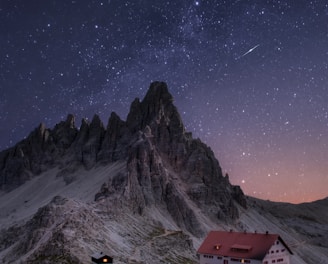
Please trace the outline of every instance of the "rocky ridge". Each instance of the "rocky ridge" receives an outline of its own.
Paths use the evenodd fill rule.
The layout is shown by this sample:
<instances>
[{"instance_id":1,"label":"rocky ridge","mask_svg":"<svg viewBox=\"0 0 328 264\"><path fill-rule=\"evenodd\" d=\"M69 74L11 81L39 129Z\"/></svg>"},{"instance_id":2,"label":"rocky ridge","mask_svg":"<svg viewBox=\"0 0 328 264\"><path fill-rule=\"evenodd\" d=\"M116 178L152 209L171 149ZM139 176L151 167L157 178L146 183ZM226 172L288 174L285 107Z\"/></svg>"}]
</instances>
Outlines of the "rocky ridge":
<instances>
[{"instance_id":1,"label":"rocky ridge","mask_svg":"<svg viewBox=\"0 0 328 264\"><path fill-rule=\"evenodd\" d=\"M210 148L187 132L165 83L155 82L150 87L144 99L135 99L132 103L126 122L113 112L106 128L96 114L90 123L84 118L80 127L76 128L74 115L68 115L66 120L50 129L41 124L26 138L13 147L0 153L0 263L89 263L90 255L97 251L103 251L114 257L116 263L197 263L196 250L207 232L214 229L231 229L263 232L269 230L280 234L296 253L292 259L292 264L323 263L328 255L327 245L323 235L327 233L327 223L321 212L327 205L327 200L313 204L296 206L267 202L245 196L239 186L231 185L228 177L223 175L220 165Z\"/></svg>"},{"instance_id":2,"label":"rocky ridge","mask_svg":"<svg viewBox=\"0 0 328 264\"><path fill-rule=\"evenodd\" d=\"M74 115L68 115L67 119L57 125L52 129L48 129L42 124L37 128L25 139L12 148L0 153L0 187L4 190L12 190L28 180L53 166L62 166L58 176L67 176L82 164L87 170L98 164L107 164L120 160L126 160L127 166L126 174L112 180L108 188L117 192L128 201L133 211L141 214L146 207L153 206L164 206L180 226L192 233L200 235L204 233L193 208L200 208L210 214L215 219L225 220L238 218L238 210L236 204L246 207L246 200L239 186L232 186L227 177L223 176L221 168L211 149L198 139L193 139L191 133L186 132L183 123L165 83L153 82L142 102L138 98L133 101L126 121L121 120L115 113L111 114L106 130L99 116L95 115L90 124L84 119L80 128L76 129ZM69 177L65 177L69 184ZM103 190L99 193L107 192Z\"/></svg>"},{"instance_id":3,"label":"rocky ridge","mask_svg":"<svg viewBox=\"0 0 328 264\"><path fill-rule=\"evenodd\" d=\"M0 251L9 251L1 257L2 263L89 263L91 252L103 251L115 257L115 263L150 263L155 257L159 264L171 259L173 264L182 259L187 263L195 263L193 244L189 236L180 231L167 230L151 219L137 215L132 216L114 208L109 208L104 204L100 204L96 207L59 196L55 196L50 203L38 210L32 218L23 225L9 228L0 232ZM118 242L117 236L123 237L124 243Z\"/></svg>"}]
</instances>

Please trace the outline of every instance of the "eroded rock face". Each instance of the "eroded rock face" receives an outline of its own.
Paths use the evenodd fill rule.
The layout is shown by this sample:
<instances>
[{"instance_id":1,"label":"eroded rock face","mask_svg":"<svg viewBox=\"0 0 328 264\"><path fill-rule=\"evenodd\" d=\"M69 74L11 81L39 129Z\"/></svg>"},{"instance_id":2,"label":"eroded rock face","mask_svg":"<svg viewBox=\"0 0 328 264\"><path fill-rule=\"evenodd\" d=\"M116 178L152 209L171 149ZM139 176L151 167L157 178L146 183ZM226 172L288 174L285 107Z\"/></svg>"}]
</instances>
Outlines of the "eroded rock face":
<instances>
[{"instance_id":1,"label":"eroded rock face","mask_svg":"<svg viewBox=\"0 0 328 264\"><path fill-rule=\"evenodd\" d=\"M0 229L0 263L46 263L50 264L61 263L90 263L90 255L96 252L102 251L114 258L114 262L119 264L130 263L168 263L181 263L182 258L187 263L196 263L195 249L193 246L191 237L183 231L165 229L159 222L146 219L142 216L134 215L128 210L118 210L101 202L89 204L60 196L56 196L52 201L37 211L29 221L7 229ZM105 192L106 186L101 186Z\"/></svg>"},{"instance_id":2,"label":"eroded rock face","mask_svg":"<svg viewBox=\"0 0 328 264\"><path fill-rule=\"evenodd\" d=\"M104 126L98 115L95 115L92 120L90 124L87 128L87 137L85 137L85 140L81 146L77 146L81 148L81 162L87 167L85 168L90 168L95 165L98 160L98 154L101 149L101 145L104 137L105 131Z\"/></svg>"},{"instance_id":3,"label":"eroded rock face","mask_svg":"<svg viewBox=\"0 0 328 264\"><path fill-rule=\"evenodd\" d=\"M147 206L152 205L159 204L163 201L166 185L168 181L168 176L163 166L160 156L152 142L153 138L150 128L147 125L143 132L140 131L135 140L137 141L131 146L128 155L127 167L128 173L128 181L125 195L132 200L135 205L134 207L141 211Z\"/></svg>"},{"instance_id":4,"label":"eroded rock face","mask_svg":"<svg viewBox=\"0 0 328 264\"><path fill-rule=\"evenodd\" d=\"M83 263L70 248L73 244L70 236L71 232L83 232L90 228L89 223L101 225L100 219L93 215L91 210L88 210L76 202L60 196L56 196L50 203L38 210L32 218L23 225L1 230L0 235L0 249L8 249L9 251L2 259L3 263L77 263L75 264Z\"/></svg>"},{"instance_id":5,"label":"eroded rock face","mask_svg":"<svg viewBox=\"0 0 328 264\"><path fill-rule=\"evenodd\" d=\"M57 176L65 176L68 184L73 180L67 174L74 171L78 163L88 169L96 165L125 159L127 163L127 175L120 175L106 184L107 188L102 188L97 195L96 200L116 194L120 195L130 202L131 209L141 215L146 207L159 206L166 209L180 226L195 233L199 234L203 231L198 229L198 220L193 208L197 207L212 214L217 218L225 220L238 218L238 210L236 204L246 207L246 200L241 189L230 184L228 177L223 176L220 165L211 149L198 139L193 139L191 133L186 132L180 116L173 102L173 97L168 91L167 85L162 82L153 82L143 100L135 99L132 104L126 121L121 120L117 114L112 113L106 129L98 115L94 116L91 123L84 119L79 130L75 126L75 121L73 115L68 115L67 119L57 125L52 129L48 129L42 124L25 139L12 148L0 154L0 187L6 190L18 186L35 175L52 166L60 164L62 169Z\"/></svg>"},{"instance_id":6,"label":"eroded rock face","mask_svg":"<svg viewBox=\"0 0 328 264\"><path fill-rule=\"evenodd\" d=\"M200 141L192 139L190 133L186 133L180 117L173 103L172 96L168 93L166 85L161 83L153 83L143 101L136 100L132 104L126 125L134 132L135 138L130 147L127 166L128 172L128 183L125 195L129 196L136 211L141 213L146 206L164 204L171 215L180 226L195 234L201 234L200 225L192 207L197 206L211 212L216 212L216 217L222 220L235 219L239 216L236 202L246 208L246 200L240 188L230 184L228 177L224 177L220 166L211 149ZM174 175L178 176L178 181L173 181ZM184 184L184 189L178 186Z\"/></svg>"},{"instance_id":7,"label":"eroded rock face","mask_svg":"<svg viewBox=\"0 0 328 264\"><path fill-rule=\"evenodd\" d=\"M114 112L112 112L108 122L107 128L102 143L101 149L98 155L99 160L106 161L115 161L126 158L127 153L127 147L125 147L129 144L130 138L130 133L127 127L126 122L122 121L118 115Z\"/></svg>"}]
</instances>

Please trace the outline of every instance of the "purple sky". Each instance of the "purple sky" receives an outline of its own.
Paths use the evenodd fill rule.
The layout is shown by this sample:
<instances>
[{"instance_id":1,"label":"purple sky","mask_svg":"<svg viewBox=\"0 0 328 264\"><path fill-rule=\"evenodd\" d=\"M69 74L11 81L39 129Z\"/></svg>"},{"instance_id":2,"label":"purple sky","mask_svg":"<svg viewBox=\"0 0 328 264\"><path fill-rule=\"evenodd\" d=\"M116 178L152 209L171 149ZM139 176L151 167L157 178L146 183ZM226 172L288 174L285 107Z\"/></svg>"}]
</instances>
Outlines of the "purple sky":
<instances>
[{"instance_id":1,"label":"purple sky","mask_svg":"<svg viewBox=\"0 0 328 264\"><path fill-rule=\"evenodd\" d=\"M216 0L200 1L165 1L159 0L127 1L115 0L101 1L5 0L0 2L0 149L5 149L23 138L42 121L50 128L72 113L79 119L99 114L106 125L112 110L125 119L131 103L135 97L143 98L151 81L158 80L167 82L187 129L209 145L215 153L224 171L229 173L232 183L241 185L246 194L270 200L296 202L310 201L328 196L328 145L328 3L324 1L279 1L249 0L221 1Z\"/></svg>"}]
</instances>

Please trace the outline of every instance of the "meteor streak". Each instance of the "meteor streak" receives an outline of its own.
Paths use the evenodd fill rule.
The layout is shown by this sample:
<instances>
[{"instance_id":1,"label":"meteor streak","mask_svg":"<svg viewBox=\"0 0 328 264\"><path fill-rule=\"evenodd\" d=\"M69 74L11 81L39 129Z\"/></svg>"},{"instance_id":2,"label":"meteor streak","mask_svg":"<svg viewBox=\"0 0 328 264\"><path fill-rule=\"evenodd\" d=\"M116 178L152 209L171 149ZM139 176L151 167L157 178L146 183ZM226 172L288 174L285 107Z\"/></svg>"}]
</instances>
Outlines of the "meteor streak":
<instances>
[{"instance_id":1,"label":"meteor streak","mask_svg":"<svg viewBox=\"0 0 328 264\"><path fill-rule=\"evenodd\" d=\"M257 45L250 49L242 55L241 54L240 58L245 56L255 50L260 44L257 44Z\"/></svg>"}]
</instances>

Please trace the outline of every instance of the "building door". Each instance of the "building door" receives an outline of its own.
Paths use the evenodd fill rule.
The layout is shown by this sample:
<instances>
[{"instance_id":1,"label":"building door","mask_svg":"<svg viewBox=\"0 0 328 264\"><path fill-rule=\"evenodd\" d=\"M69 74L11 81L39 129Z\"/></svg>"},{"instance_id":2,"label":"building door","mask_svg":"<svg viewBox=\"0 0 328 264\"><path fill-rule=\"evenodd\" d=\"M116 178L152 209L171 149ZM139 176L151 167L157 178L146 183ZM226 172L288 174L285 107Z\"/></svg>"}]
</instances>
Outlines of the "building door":
<instances>
[{"instance_id":1,"label":"building door","mask_svg":"<svg viewBox=\"0 0 328 264\"><path fill-rule=\"evenodd\" d=\"M228 264L228 260L224 260L223 264Z\"/></svg>"}]
</instances>

